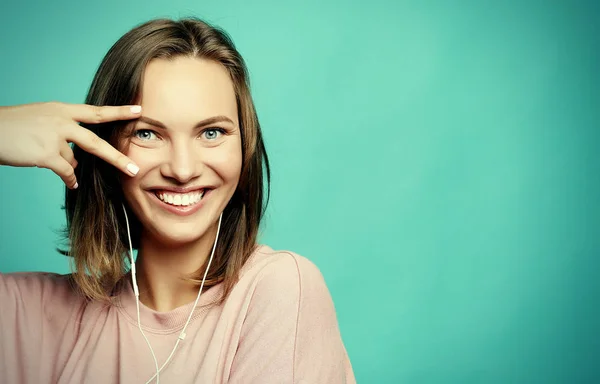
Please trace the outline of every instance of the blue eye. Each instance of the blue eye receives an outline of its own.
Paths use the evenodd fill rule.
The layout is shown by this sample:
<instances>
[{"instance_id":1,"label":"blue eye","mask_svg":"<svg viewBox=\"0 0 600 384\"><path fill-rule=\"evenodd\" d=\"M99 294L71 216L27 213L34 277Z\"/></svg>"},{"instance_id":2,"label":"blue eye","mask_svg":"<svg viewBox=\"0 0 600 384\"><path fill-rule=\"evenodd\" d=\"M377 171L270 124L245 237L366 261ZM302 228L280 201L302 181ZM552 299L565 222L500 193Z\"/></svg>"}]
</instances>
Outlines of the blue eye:
<instances>
[{"instance_id":1,"label":"blue eye","mask_svg":"<svg viewBox=\"0 0 600 384\"><path fill-rule=\"evenodd\" d=\"M202 133L205 137L206 139L210 140L214 140L218 138L220 134L222 134L224 131L222 129L218 128L209 128Z\"/></svg>"},{"instance_id":2,"label":"blue eye","mask_svg":"<svg viewBox=\"0 0 600 384\"><path fill-rule=\"evenodd\" d=\"M156 136L154 132L150 130L145 129L142 129L135 131L134 134L135 137L145 141L154 139Z\"/></svg>"}]
</instances>

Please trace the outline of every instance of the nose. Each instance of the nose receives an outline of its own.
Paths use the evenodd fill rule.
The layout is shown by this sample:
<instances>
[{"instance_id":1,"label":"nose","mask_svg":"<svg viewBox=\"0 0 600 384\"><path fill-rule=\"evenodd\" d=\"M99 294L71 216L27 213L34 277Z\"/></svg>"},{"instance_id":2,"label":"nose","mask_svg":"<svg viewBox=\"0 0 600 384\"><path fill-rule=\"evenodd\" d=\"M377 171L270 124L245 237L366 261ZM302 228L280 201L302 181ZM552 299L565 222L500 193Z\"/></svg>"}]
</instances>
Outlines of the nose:
<instances>
[{"instance_id":1,"label":"nose","mask_svg":"<svg viewBox=\"0 0 600 384\"><path fill-rule=\"evenodd\" d=\"M162 175L166 178L172 179L180 184L184 184L200 176L202 168L200 154L197 147L193 146L189 141L171 142L168 159L163 164L161 168Z\"/></svg>"}]
</instances>

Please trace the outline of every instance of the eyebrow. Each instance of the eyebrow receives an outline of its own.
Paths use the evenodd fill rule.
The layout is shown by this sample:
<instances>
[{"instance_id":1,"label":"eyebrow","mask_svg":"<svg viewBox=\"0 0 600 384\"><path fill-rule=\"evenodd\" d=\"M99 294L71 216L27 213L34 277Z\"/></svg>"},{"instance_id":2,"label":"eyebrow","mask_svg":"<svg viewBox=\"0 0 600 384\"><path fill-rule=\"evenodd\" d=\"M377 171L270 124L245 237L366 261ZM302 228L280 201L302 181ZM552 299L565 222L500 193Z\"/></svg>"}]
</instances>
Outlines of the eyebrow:
<instances>
[{"instance_id":1,"label":"eyebrow","mask_svg":"<svg viewBox=\"0 0 600 384\"><path fill-rule=\"evenodd\" d=\"M234 125L236 124L228 117L223 115L219 115L221 116L216 116L205 119L197 123L194 127L195 129L207 126L213 124L221 122L228 122ZM144 122L153 126L158 127L165 129L168 129L165 124L157 120L150 118L146 116L142 116L138 118L138 121Z\"/></svg>"}]
</instances>

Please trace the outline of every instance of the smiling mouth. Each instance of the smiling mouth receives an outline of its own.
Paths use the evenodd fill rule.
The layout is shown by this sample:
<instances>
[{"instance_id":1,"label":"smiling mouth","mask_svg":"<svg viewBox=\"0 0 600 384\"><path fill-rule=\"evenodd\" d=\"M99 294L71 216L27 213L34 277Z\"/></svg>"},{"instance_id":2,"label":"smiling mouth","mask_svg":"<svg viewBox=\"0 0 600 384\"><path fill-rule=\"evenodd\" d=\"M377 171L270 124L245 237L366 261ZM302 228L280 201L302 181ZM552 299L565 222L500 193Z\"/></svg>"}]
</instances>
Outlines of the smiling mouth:
<instances>
[{"instance_id":1,"label":"smiling mouth","mask_svg":"<svg viewBox=\"0 0 600 384\"><path fill-rule=\"evenodd\" d=\"M154 194L162 201L167 204L174 206L192 206L200 202L204 196L206 191L205 189L186 193L178 193L163 191L154 191Z\"/></svg>"}]
</instances>

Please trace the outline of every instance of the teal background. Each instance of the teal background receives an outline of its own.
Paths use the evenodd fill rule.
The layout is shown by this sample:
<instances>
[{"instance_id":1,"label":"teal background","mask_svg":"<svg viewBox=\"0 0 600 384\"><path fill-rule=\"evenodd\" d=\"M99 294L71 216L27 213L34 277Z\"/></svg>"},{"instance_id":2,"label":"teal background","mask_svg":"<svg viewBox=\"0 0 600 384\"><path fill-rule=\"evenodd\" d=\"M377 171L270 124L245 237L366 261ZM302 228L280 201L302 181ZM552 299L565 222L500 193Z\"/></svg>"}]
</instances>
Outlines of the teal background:
<instances>
[{"instance_id":1,"label":"teal background","mask_svg":"<svg viewBox=\"0 0 600 384\"><path fill-rule=\"evenodd\" d=\"M100 60L117 38L138 23L154 17L200 16L227 29L248 62L256 102L273 168L272 198L262 242L299 253L313 260L322 270L335 301L341 329L359 383L600 383L600 261L600 160L598 156L600 112L600 8L595 2L527 1L370 1L366 2L170 1L64 1L4 2L0 6L0 106L48 100L81 103ZM61 209L63 186L59 178L45 169L0 168L0 271L43 270L68 273L68 262L54 251L64 219Z\"/></svg>"}]
</instances>

